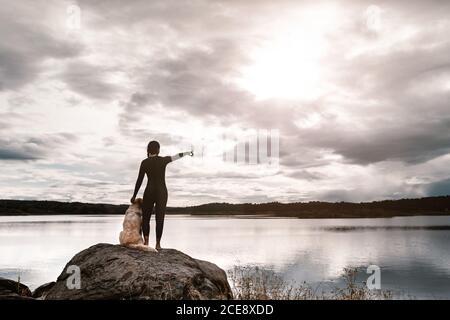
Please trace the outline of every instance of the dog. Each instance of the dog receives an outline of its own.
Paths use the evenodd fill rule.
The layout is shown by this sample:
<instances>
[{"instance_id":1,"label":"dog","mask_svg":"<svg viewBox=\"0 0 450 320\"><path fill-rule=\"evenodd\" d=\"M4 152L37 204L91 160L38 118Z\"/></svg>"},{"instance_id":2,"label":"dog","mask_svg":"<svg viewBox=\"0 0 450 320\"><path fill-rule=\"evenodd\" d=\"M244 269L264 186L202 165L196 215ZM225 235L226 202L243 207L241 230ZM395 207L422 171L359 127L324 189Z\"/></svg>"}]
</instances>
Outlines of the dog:
<instances>
[{"instance_id":1,"label":"dog","mask_svg":"<svg viewBox=\"0 0 450 320\"><path fill-rule=\"evenodd\" d=\"M145 251L153 252L157 252L157 250L144 244L144 242L141 234L142 220L142 205L143 201L141 198L137 198L134 203L129 206L125 213L123 224L123 230L120 232L119 239L121 245Z\"/></svg>"}]
</instances>

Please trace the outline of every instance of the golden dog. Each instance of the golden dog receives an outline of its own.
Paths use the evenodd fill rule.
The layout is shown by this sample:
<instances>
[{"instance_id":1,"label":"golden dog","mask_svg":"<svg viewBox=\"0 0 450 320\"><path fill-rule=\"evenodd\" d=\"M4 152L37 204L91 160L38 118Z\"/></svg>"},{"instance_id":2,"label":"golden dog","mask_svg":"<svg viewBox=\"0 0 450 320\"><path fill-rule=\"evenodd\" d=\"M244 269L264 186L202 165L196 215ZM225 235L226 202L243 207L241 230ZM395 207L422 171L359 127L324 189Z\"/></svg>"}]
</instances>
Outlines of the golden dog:
<instances>
[{"instance_id":1,"label":"golden dog","mask_svg":"<svg viewBox=\"0 0 450 320\"><path fill-rule=\"evenodd\" d=\"M133 248L139 249L144 251L157 252L157 250L151 247L144 245L143 239L141 235L142 217L142 206L143 200L139 197L134 203L130 205L125 214L123 225L123 231L120 232L119 238L120 244L128 247Z\"/></svg>"}]
</instances>

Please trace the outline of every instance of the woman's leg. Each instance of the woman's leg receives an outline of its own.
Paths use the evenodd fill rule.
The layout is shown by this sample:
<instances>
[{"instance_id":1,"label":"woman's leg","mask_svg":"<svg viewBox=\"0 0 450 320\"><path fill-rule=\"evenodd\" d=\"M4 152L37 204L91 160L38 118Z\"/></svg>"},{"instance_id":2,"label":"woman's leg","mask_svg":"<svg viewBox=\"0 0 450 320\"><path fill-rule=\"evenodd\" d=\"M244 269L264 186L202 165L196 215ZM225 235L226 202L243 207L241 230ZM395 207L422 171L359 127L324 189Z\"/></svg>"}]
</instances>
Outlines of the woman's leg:
<instances>
[{"instance_id":1,"label":"woman's leg","mask_svg":"<svg viewBox=\"0 0 450 320\"><path fill-rule=\"evenodd\" d=\"M162 236L164 223L166 205L167 203L167 193L165 192L159 195L155 206L156 228L156 244L155 248L158 249L156 250L161 249L160 242Z\"/></svg>"},{"instance_id":2,"label":"woman's leg","mask_svg":"<svg viewBox=\"0 0 450 320\"><path fill-rule=\"evenodd\" d=\"M144 245L148 245L149 240L150 224L150 220L154 205L154 200L151 198L147 198L144 196L142 211L143 212L142 227L143 234L144 238Z\"/></svg>"}]
</instances>

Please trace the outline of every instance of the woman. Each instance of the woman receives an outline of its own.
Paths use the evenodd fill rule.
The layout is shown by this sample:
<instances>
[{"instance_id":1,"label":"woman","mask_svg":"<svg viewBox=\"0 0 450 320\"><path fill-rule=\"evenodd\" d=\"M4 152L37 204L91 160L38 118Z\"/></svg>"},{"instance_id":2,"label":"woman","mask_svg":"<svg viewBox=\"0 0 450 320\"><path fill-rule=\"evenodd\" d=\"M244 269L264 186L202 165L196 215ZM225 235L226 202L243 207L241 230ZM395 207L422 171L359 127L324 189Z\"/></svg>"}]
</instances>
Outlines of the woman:
<instances>
[{"instance_id":1,"label":"woman","mask_svg":"<svg viewBox=\"0 0 450 320\"><path fill-rule=\"evenodd\" d=\"M147 158L141 162L139 173L136 183L134 193L131 199L131 203L134 203L137 194L141 186L145 174L147 174L148 181L144 193L142 209L143 213L143 218L142 229L144 237L144 244L149 245L150 218L154 207L155 207L156 223L156 244L155 248L158 250L161 249L160 242L163 230L164 218L168 194L165 182L165 170L167 164L184 156L187 155L193 156L193 152L184 152L173 156L159 157L160 145L157 141L152 141L148 144L147 151Z\"/></svg>"}]
</instances>

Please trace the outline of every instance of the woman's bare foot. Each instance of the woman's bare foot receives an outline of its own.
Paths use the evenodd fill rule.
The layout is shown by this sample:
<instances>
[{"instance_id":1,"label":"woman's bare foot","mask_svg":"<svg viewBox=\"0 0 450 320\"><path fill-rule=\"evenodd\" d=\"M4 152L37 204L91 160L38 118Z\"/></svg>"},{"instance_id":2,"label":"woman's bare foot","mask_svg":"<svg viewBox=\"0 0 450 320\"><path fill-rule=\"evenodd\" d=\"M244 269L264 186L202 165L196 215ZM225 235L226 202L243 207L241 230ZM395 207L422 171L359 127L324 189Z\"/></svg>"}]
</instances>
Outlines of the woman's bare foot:
<instances>
[{"instance_id":1,"label":"woman's bare foot","mask_svg":"<svg viewBox=\"0 0 450 320\"><path fill-rule=\"evenodd\" d=\"M159 242L157 242L155 248L155 249L159 251L160 249L161 251L161 247Z\"/></svg>"},{"instance_id":2,"label":"woman's bare foot","mask_svg":"<svg viewBox=\"0 0 450 320\"><path fill-rule=\"evenodd\" d=\"M149 237L145 237L144 235L144 245L147 245L148 247L149 241Z\"/></svg>"}]
</instances>

